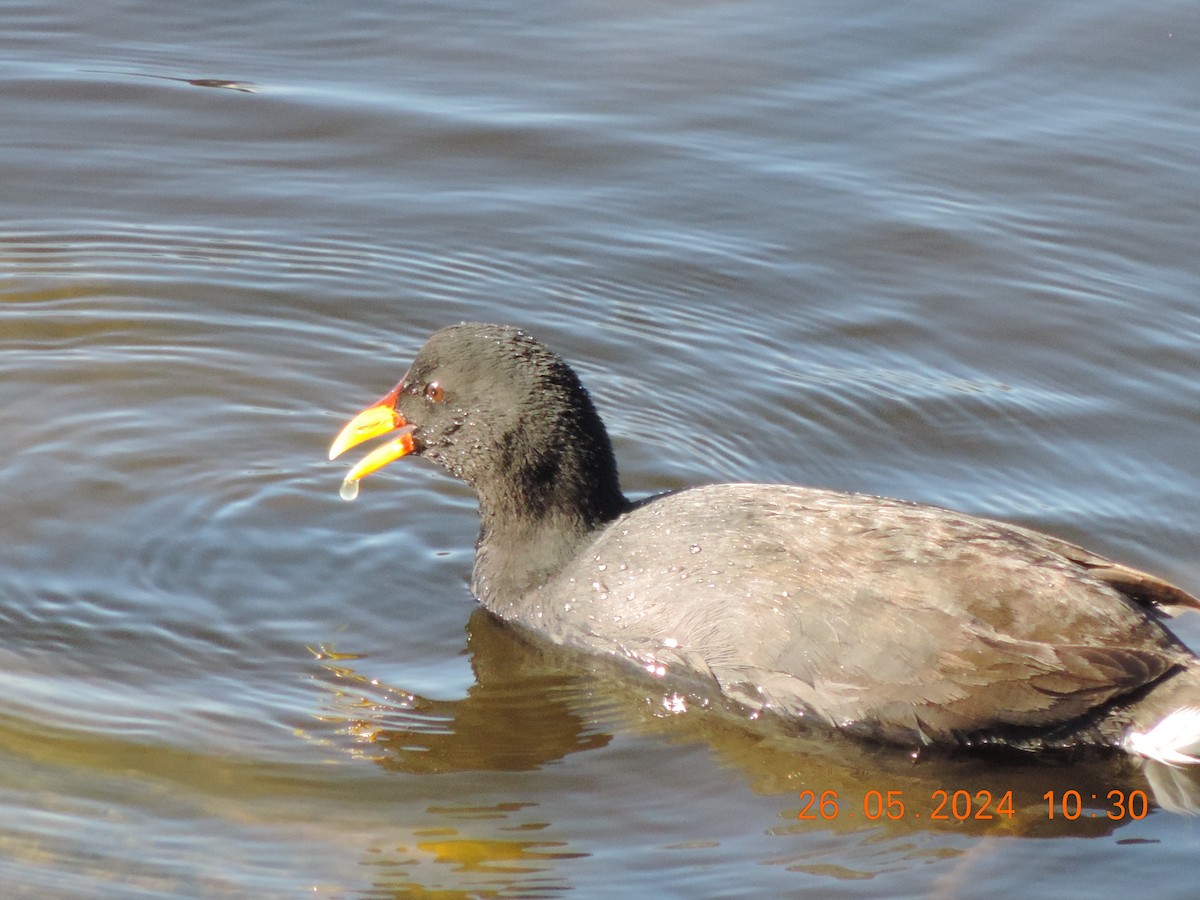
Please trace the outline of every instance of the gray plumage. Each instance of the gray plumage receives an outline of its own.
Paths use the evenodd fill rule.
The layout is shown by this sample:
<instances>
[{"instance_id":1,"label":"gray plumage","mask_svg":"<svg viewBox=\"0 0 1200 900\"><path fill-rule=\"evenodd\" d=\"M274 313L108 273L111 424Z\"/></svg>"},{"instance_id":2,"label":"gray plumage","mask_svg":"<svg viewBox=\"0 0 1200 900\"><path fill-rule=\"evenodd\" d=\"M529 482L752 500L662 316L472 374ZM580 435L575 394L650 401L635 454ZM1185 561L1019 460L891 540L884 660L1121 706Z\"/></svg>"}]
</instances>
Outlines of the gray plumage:
<instances>
[{"instance_id":1,"label":"gray plumage","mask_svg":"<svg viewBox=\"0 0 1200 900\"><path fill-rule=\"evenodd\" d=\"M1175 709L1200 703L1200 664L1160 622L1162 609L1200 606L1181 589L1058 539L1016 526L897 500L780 485L728 484L694 488L630 504L621 492L609 439L586 391L563 360L519 330L466 323L431 335L399 387L394 411L412 428L413 449L471 484L480 499L481 527L471 588L488 610L559 642L617 655L651 672L705 679L738 704L906 745L1002 743L1026 748L1121 744L1131 731L1144 732Z\"/></svg>"}]
</instances>

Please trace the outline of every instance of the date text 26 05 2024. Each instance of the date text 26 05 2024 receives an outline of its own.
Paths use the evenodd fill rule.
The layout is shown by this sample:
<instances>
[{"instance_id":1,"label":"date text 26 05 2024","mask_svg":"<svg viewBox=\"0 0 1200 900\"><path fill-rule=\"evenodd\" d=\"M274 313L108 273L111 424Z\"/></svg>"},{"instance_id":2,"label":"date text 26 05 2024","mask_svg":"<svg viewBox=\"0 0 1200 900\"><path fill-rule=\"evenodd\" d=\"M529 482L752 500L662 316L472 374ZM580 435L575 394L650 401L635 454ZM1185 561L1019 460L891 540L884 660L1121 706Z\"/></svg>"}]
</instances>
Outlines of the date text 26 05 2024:
<instances>
[{"instance_id":1,"label":"date text 26 05 2024","mask_svg":"<svg viewBox=\"0 0 1200 900\"><path fill-rule=\"evenodd\" d=\"M946 821L1010 819L1016 814L1012 789L998 794L988 790L937 790L917 801L900 790L867 790L858 803L841 798L835 790L803 790L799 795L801 806L796 818L803 821L833 820L842 816L853 817L857 814L869 821L902 819L907 817ZM1149 813L1148 795L1142 790L1113 790L1105 794L1082 794L1074 789L1061 792L1049 791L1042 796L1048 819L1061 818L1069 819L1106 817L1111 820L1142 819Z\"/></svg>"}]
</instances>

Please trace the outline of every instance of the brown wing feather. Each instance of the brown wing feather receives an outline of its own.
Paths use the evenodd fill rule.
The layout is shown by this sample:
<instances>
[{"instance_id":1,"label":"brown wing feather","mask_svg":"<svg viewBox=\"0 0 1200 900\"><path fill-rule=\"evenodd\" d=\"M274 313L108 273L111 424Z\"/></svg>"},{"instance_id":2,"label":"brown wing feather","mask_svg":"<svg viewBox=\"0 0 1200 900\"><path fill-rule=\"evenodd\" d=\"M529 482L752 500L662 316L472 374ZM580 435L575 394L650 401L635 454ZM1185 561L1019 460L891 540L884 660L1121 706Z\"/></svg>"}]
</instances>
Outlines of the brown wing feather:
<instances>
[{"instance_id":1,"label":"brown wing feather","mask_svg":"<svg viewBox=\"0 0 1200 900\"><path fill-rule=\"evenodd\" d=\"M1173 615L1187 609L1200 610L1200 599L1164 580L1148 573L1114 562L1067 541L1017 526L1009 526L1013 532L1018 533L1046 549L1086 569L1092 577L1104 582L1128 597L1143 605L1165 609Z\"/></svg>"},{"instance_id":2,"label":"brown wing feather","mask_svg":"<svg viewBox=\"0 0 1200 900\"><path fill-rule=\"evenodd\" d=\"M1200 610L1200 600L1172 584L1147 573L1116 563L1095 564L1084 561L1077 561L1089 570L1092 576L1108 584L1121 593L1142 604L1163 608L1173 613L1181 612L1186 609Z\"/></svg>"},{"instance_id":3,"label":"brown wing feather","mask_svg":"<svg viewBox=\"0 0 1200 900\"><path fill-rule=\"evenodd\" d=\"M731 696L794 712L806 710L836 725L869 731L884 739L950 741L966 735L1013 727L1045 727L1066 723L1159 680L1181 664L1188 652L1144 610L1151 605L1200 606L1193 597L1161 580L1107 560L1062 540L1022 528L905 503L792 489L787 504L766 490L759 506L722 511L731 535L757 535L755 565L733 587L747 599L704 617L708 668ZM751 654L720 636L760 636ZM705 547L715 539L711 531L695 541Z\"/></svg>"}]
</instances>

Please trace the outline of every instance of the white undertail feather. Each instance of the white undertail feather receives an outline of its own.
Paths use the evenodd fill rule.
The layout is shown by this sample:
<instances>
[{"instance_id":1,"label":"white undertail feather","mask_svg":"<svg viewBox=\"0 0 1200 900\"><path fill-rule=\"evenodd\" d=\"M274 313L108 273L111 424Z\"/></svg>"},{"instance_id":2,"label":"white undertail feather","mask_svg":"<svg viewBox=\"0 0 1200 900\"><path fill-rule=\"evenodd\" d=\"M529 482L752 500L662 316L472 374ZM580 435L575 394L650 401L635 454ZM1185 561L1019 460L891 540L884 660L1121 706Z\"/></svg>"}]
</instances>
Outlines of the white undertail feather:
<instances>
[{"instance_id":1,"label":"white undertail feather","mask_svg":"<svg viewBox=\"0 0 1200 900\"><path fill-rule=\"evenodd\" d=\"M1200 707L1182 707L1169 714L1146 732L1132 731L1125 736L1124 747L1131 752L1173 766L1200 765Z\"/></svg>"}]
</instances>

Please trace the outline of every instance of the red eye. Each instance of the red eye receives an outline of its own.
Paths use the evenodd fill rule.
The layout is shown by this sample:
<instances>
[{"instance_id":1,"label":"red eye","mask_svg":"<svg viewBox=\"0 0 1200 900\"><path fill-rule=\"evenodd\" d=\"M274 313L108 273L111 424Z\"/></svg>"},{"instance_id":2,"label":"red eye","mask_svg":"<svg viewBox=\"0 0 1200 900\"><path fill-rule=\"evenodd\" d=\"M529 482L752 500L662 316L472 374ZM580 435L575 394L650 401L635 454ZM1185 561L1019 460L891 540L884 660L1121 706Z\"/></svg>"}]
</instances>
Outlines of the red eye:
<instances>
[{"instance_id":1,"label":"red eye","mask_svg":"<svg viewBox=\"0 0 1200 900\"><path fill-rule=\"evenodd\" d=\"M425 398L434 403L440 403L444 398L444 390L436 380L427 384L424 389L424 394Z\"/></svg>"}]
</instances>

